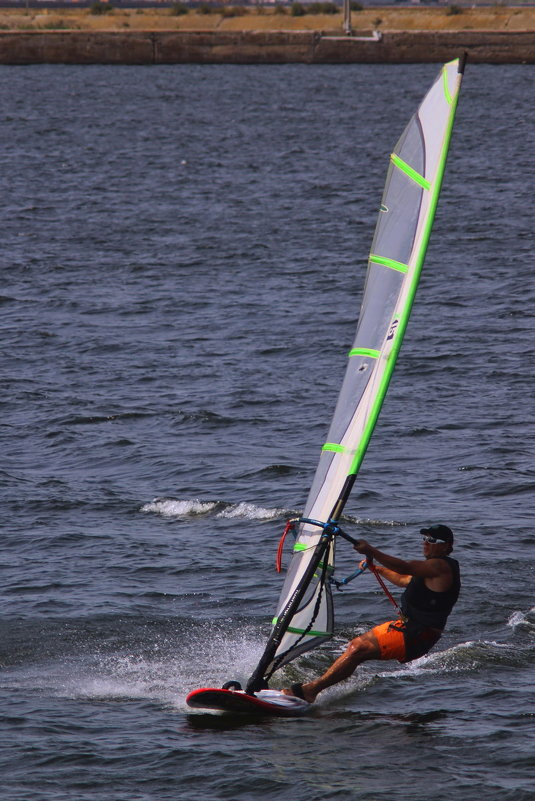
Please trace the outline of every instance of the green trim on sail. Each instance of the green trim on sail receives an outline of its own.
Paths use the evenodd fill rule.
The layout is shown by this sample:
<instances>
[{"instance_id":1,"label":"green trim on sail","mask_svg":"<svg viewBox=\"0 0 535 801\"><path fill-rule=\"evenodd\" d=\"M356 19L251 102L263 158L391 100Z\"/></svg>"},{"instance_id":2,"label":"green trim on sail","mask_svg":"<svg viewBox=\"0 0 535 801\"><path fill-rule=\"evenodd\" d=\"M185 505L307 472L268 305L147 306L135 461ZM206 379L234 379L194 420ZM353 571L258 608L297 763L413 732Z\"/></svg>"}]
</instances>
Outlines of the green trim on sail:
<instances>
[{"instance_id":1,"label":"green trim on sail","mask_svg":"<svg viewBox=\"0 0 535 801\"><path fill-rule=\"evenodd\" d=\"M375 349L365 348L355 348L350 350L347 357L351 357L357 355L368 357L376 359L380 357L380 351Z\"/></svg>"},{"instance_id":2,"label":"green trim on sail","mask_svg":"<svg viewBox=\"0 0 535 801\"><path fill-rule=\"evenodd\" d=\"M421 242L414 261L415 267L404 307L399 316L399 323L393 341L391 353L369 417L361 438L356 448L355 455L349 471L348 475L354 475L358 473L384 401L389 384L401 346L414 300L429 241L445 170L447 156L458 102L460 85L458 80L456 93L452 98L448 123L444 135L439 162L437 168L435 180L431 187L430 200L427 218L424 225ZM452 63L460 61L456 58Z\"/></svg>"},{"instance_id":3,"label":"green trim on sail","mask_svg":"<svg viewBox=\"0 0 535 801\"><path fill-rule=\"evenodd\" d=\"M412 180L423 188L429 190L431 185L429 181L408 164L395 154L393 153L390 160Z\"/></svg>"},{"instance_id":4,"label":"green trim on sail","mask_svg":"<svg viewBox=\"0 0 535 801\"><path fill-rule=\"evenodd\" d=\"M333 443L328 443L330 442L323 444L322 450L325 451L331 451L337 453L343 453L347 450L346 449L345 447L339 444Z\"/></svg>"},{"instance_id":5,"label":"green trim on sail","mask_svg":"<svg viewBox=\"0 0 535 801\"><path fill-rule=\"evenodd\" d=\"M313 629L308 631L295 627L289 626L287 630L288 632L296 634L306 634L307 636L320 637L330 637L333 635L329 632L326 632L314 630Z\"/></svg>"},{"instance_id":6,"label":"green trim on sail","mask_svg":"<svg viewBox=\"0 0 535 801\"><path fill-rule=\"evenodd\" d=\"M290 626L285 630L288 632L301 635L306 634L307 636L318 637L331 637L332 633L328 632L313 630L306 631L308 630ZM272 625L275 626L278 621L278 617L274 617L272 621Z\"/></svg>"},{"instance_id":7,"label":"green trim on sail","mask_svg":"<svg viewBox=\"0 0 535 801\"><path fill-rule=\"evenodd\" d=\"M293 548L293 552L296 553L307 551L315 546L308 545L304 543L298 543L300 542L294 544ZM325 563L321 562L317 566L323 569ZM331 565L327 565L327 569L331 569Z\"/></svg>"},{"instance_id":8,"label":"green trim on sail","mask_svg":"<svg viewBox=\"0 0 535 801\"><path fill-rule=\"evenodd\" d=\"M444 65L442 69L444 95L447 103L451 105L453 101L449 88L448 79L448 75L446 65Z\"/></svg>"},{"instance_id":9,"label":"green trim on sail","mask_svg":"<svg viewBox=\"0 0 535 801\"><path fill-rule=\"evenodd\" d=\"M369 261L376 264L380 264L403 273L406 273L408 270L408 265L398 261L384 257L379 256L375 254L370 254Z\"/></svg>"},{"instance_id":10,"label":"green trim on sail","mask_svg":"<svg viewBox=\"0 0 535 801\"><path fill-rule=\"evenodd\" d=\"M296 553L302 552L310 550L313 546L298 542L294 544L293 548L293 552ZM325 562L319 562L318 567L323 570L325 566ZM327 570L331 571L335 568L327 563ZM314 574L315 579L320 577L316 574Z\"/></svg>"}]
</instances>

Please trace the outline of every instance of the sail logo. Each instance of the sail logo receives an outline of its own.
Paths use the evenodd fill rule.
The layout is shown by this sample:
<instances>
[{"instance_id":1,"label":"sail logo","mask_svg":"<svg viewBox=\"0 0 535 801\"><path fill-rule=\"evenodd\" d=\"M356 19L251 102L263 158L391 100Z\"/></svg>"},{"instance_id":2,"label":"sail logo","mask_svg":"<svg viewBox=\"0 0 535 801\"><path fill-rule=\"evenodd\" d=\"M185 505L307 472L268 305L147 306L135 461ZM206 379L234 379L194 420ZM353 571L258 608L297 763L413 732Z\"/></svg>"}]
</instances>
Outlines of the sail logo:
<instances>
[{"instance_id":1,"label":"sail logo","mask_svg":"<svg viewBox=\"0 0 535 801\"><path fill-rule=\"evenodd\" d=\"M397 328L399 324L399 319L394 319L389 329L386 339L386 341L392 340L394 338Z\"/></svg>"}]
</instances>

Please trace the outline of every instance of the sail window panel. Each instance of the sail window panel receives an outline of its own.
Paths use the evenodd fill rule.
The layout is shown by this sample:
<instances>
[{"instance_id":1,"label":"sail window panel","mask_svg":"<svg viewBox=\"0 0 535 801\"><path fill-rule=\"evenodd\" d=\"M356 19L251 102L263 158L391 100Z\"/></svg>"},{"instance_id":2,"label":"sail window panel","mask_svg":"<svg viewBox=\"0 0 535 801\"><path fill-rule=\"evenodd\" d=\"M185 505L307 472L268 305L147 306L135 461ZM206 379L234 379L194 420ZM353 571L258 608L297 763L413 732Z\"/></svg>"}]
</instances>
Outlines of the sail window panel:
<instances>
[{"instance_id":1,"label":"sail window panel","mask_svg":"<svg viewBox=\"0 0 535 801\"><path fill-rule=\"evenodd\" d=\"M323 456L320 460L320 469L313 483L313 489L310 494L308 506L310 510L307 514L313 519L320 520L325 522L329 520L334 506L347 477L354 459L353 446L341 453L337 453L329 465L327 470L324 469L325 463ZM355 437L354 442L358 441L359 437Z\"/></svg>"},{"instance_id":2,"label":"sail window panel","mask_svg":"<svg viewBox=\"0 0 535 801\"><path fill-rule=\"evenodd\" d=\"M458 92L456 86L458 72L454 63L445 66L445 71L439 76L420 107L418 115L424 134L426 146L426 165L427 177L431 180L435 179L443 148L443 138L436 135L436 130L446 130L454 98Z\"/></svg>"},{"instance_id":3,"label":"sail window panel","mask_svg":"<svg viewBox=\"0 0 535 801\"><path fill-rule=\"evenodd\" d=\"M316 472L305 507L304 514L305 517L312 517L312 510L328 474L332 464L337 455L333 452L327 451L322 451ZM322 517L315 512L316 517ZM327 514L331 511L328 509ZM321 521L326 523L326 520ZM332 425L331 430L332 433Z\"/></svg>"},{"instance_id":4,"label":"sail window panel","mask_svg":"<svg viewBox=\"0 0 535 801\"><path fill-rule=\"evenodd\" d=\"M421 175L425 176L426 165L425 164L425 145L419 117L415 115L403 133L395 147L394 152L405 162Z\"/></svg>"},{"instance_id":5,"label":"sail window panel","mask_svg":"<svg viewBox=\"0 0 535 801\"><path fill-rule=\"evenodd\" d=\"M396 307L405 276L401 273L385 266L372 264L369 268L364 296L360 312L358 330L352 349L360 347L380 351L382 347ZM363 396L377 363L376 359L370 356L361 355L351 357L344 379L327 439L331 443L340 443L353 418L355 411ZM334 454L329 452L323 452L318 471L309 498L316 497L328 470Z\"/></svg>"},{"instance_id":6,"label":"sail window panel","mask_svg":"<svg viewBox=\"0 0 535 801\"><path fill-rule=\"evenodd\" d=\"M320 529L316 529L311 537L309 542L299 537L299 541L307 546L303 550L295 551L290 562L283 587L279 599L277 610L277 617L281 614L289 596L298 582L300 581L307 568L315 547L321 534ZM299 609L301 610L309 605L316 593L323 570L321 565L318 569L318 574L310 583L300 603ZM327 570L331 569L327 564ZM329 555L325 558L329 559Z\"/></svg>"},{"instance_id":7,"label":"sail window panel","mask_svg":"<svg viewBox=\"0 0 535 801\"><path fill-rule=\"evenodd\" d=\"M331 573L324 574L321 565L312 581L292 618L291 625L284 635L275 653L274 657L279 667L292 660L298 655L318 646L322 642L327 641L332 635L334 627L334 617L331 588L325 577ZM288 573L279 602L277 615L282 613L294 586L300 579L307 567L313 548L309 550L295 554L291 561ZM333 553L326 556L332 566ZM321 578L326 579L322 585Z\"/></svg>"},{"instance_id":8,"label":"sail window panel","mask_svg":"<svg viewBox=\"0 0 535 801\"><path fill-rule=\"evenodd\" d=\"M274 656L279 668L299 655L329 640L332 636L334 625L334 618L332 596L329 584L323 586L320 601L320 606L314 618L314 611L316 606L317 598L312 599L311 603L293 616L291 625L283 637ZM304 633L313 619L309 634Z\"/></svg>"},{"instance_id":9,"label":"sail window panel","mask_svg":"<svg viewBox=\"0 0 535 801\"><path fill-rule=\"evenodd\" d=\"M333 454L324 450L321 455L318 467L306 505L305 516L325 522L329 519L334 505L349 472L354 458L353 447L349 447L341 453Z\"/></svg>"},{"instance_id":10,"label":"sail window panel","mask_svg":"<svg viewBox=\"0 0 535 801\"><path fill-rule=\"evenodd\" d=\"M305 551L300 553L294 553L290 563L279 599L277 607L277 617L280 615L284 608L287 598L291 591L292 587L301 577L305 570L309 559L304 555L308 552Z\"/></svg>"},{"instance_id":11,"label":"sail window panel","mask_svg":"<svg viewBox=\"0 0 535 801\"><path fill-rule=\"evenodd\" d=\"M369 364L368 368L365 372L353 369L351 364L346 374L339 397L334 417L329 431L328 442L341 442L344 435L355 413L355 411L363 396L373 371L373 365ZM376 361L369 359L357 360L362 363Z\"/></svg>"},{"instance_id":12,"label":"sail window panel","mask_svg":"<svg viewBox=\"0 0 535 801\"><path fill-rule=\"evenodd\" d=\"M379 256L407 264L409 261L416 233L423 194L425 190L400 169L391 164L389 171L389 180L382 202L381 211L376 229L371 252Z\"/></svg>"},{"instance_id":13,"label":"sail window panel","mask_svg":"<svg viewBox=\"0 0 535 801\"><path fill-rule=\"evenodd\" d=\"M318 588L318 579L316 578L311 581L299 606L296 615L306 610L313 601L316 596ZM322 574L321 573L321 568L318 568L318 575Z\"/></svg>"},{"instance_id":14,"label":"sail window panel","mask_svg":"<svg viewBox=\"0 0 535 801\"><path fill-rule=\"evenodd\" d=\"M331 638L332 634L325 637L314 636L302 638L296 634L286 633L279 647L275 656L277 663L277 669L282 667L307 651L317 647Z\"/></svg>"},{"instance_id":15,"label":"sail window panel","mask_svg":"<svg viewBox=\"0 0 535 801\"><path fill-rule=\"evenodd\" d=\"M368 273L365 292L360 310L359 323L355 340L352 349L363 347L380 350L382 346L393 316L405 278L403 273L383 265L371 264ZM363 359L363 365L359 365L356 359L352 359L352 369L363 372L360 368L367 364L367 360Z\"/></svg>"}]
</instances>

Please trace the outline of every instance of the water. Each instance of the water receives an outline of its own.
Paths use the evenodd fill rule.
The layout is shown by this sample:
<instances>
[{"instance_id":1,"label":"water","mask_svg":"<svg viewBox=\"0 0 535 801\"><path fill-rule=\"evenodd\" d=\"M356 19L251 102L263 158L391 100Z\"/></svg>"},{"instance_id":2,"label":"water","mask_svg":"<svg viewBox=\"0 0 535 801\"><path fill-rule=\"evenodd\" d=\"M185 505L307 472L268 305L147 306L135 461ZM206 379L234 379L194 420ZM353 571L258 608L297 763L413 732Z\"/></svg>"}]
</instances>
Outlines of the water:
<instances>
[{"instance_id":1,"label":"water","mask_svg":"<svg viewBox=\"0 0 535 801\"><path fill-rule=\"evenodd\" d=\"M394 554L418 557L420 524L441 520L455 528L464 590L444 637L429 657L407 666L369 662L351 681L324 693L309 719L249 721L187 711L183 697L194 687L248 677L263 649L281 580L272 567L283 520L303 507L352 341L366 262L390 149L436 72L434 65L341 66L2 67L2 400L1 688L0 761L3 801L324 800L533 800L534 655L535 649L532 418L534 284L532 218L533 66L467 68L441 203L419 293L393 384L347 512L346 528ZM368 576L337 595L337 634L330 646L286 667L278 684L318 675L353 633L390 617L388 602ZM341 577L355 567L354 552L341 546Z\"/></svg>"}]
</instances>

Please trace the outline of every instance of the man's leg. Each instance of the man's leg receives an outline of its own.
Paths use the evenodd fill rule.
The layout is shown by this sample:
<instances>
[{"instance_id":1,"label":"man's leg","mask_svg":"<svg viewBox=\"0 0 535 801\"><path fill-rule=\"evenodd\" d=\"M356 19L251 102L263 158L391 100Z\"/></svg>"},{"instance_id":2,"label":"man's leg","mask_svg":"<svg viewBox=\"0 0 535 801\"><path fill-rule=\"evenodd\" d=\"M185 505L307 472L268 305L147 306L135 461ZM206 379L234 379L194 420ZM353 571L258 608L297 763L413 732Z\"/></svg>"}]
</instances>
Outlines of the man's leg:
<instances>
[{"instance_id":1,"label":"man's leg","mask_svg":"<svg viewBox=\"0 0 535 801\"><path fill-rule=\"evenodd\" d=\"M317 679L302 685L303 694L306 701L312 703L320 692L328 687L333 685L350 677L358 666L364 661L382 658L379 644L374 634L370 631L353 639L346 650L328 669L322 676ZM288 690L284 690L287 695L292 693Z\"/></svg>"}]
</instances>

